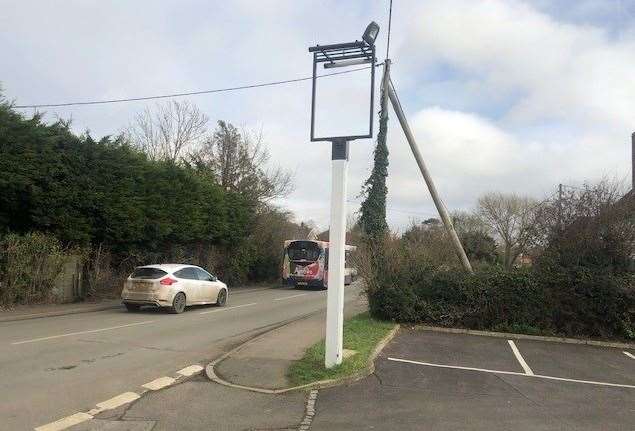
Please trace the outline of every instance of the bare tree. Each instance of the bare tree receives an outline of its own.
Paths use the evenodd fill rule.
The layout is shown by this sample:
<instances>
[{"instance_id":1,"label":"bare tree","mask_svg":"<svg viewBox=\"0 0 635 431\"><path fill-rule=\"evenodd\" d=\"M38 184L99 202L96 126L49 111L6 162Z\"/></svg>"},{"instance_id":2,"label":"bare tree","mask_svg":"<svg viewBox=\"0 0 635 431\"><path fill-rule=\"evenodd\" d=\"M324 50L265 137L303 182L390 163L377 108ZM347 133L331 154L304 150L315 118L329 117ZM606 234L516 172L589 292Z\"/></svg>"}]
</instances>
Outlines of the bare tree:
<instances>
[{"instance_id":1,"label":"bare tree","mask_svg":"<svg viewBox=\"0 0 635 431\"><path fill-rule=\"evenodd\" d=\"M176 162L186 155L187 151L201 142L205 137L207 130L208 117L200 111L198 107L186 101L172 101L165 104L157 104L154 109L147 108L135 116L133 121L125 133L130 142L142 150L153 160L164 160Z\"/></svg>"},{"instance_id":2,"label":"bare tree","mask_svg":"<svg viewBox=\"0 0 635 431\"><path fill-rule=\"evenodd\" d=\"M421 258L421 261L428 263L436 267L456 267L460 264L446 229L440 220L436 218L429 218L419 223L411 220L410 225L403 233L401 237L404 247L408 252Z\"/></svg>"},{"instance_id":3,"label":"bare tree","mask_svg":"<svg viewBox=\"0 0 635 431\"><path fill-rule=\"evenodd\" d=\"M192 156L193 163L200 169L208 170L225 190L235 191L259 202L265 202L288 195L293 189L292 174L280 167L269 165L270 156L263 139L262 132L256 133L251 133L245 130L240 131L230 123L219 121L216 129L213 134L206 139L197 153Z\"/></svg>"},{"instance_id":4,"label":"bare tree","mask_svg":"<svg viewBox=\"0 0 635 431\"><path fill-rule=\"evenodd\" d=\"M476 232L489 234L491 230L489 226L484 221L482 217L477 213L457 210L451 213L452 221L453 225L459 236L469 233L473 233Z\"/></svg>"},{"instance_id":5,"label":"bare tree","mask_svg":"<svg viewBox=\"0 0 635 431\"><path fill-rule=\"evenodd\" d=\"M527 251L532 246L535 235L534 222L536 214L537 202L531 198L521 197L515 194L489 193L478 199L478 213L486 224L490 227L502 243L503 255L503 261L506 268L511 268L519 255Z\"/></svg>"},{"instance_id":6,"label":"bare tree","mask_svg":"<svg viewBox=\"0 0 635 431\"><path fill-rule=\"evenodd\" d=\"M538 211L536 229L543 251L543 257L563 266L577 266L601 268L606 271L621 272L626 271L635 264L635 195L631 194L624 195L624 189L619 182L606 179L594 184L585 184L581 187L566 188L559 199L542 206Z\"/></svg>"}]
</instances>

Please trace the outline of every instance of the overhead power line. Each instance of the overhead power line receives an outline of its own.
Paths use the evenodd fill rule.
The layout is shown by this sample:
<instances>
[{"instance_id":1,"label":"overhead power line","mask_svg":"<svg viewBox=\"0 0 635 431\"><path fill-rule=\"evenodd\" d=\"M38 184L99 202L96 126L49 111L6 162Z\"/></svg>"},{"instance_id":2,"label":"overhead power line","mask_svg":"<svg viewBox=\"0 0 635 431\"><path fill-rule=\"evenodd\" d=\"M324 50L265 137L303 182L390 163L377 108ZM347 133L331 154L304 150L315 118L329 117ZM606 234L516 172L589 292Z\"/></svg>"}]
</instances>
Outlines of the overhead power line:
<instances>
[{"instance_id":1,"label":"overhead power line","mask_svg":"<svg viewBox=\"0 0 635 431\"><path fill-rule=\"evenodd\" d=\"M428 217L437 215L435 214L437 213L431 212L411 211L398 208L390 207L387 206L386 209L387 212L397 212L406 214L424 216ZM362 203L359 200L355 199L347 199L347 203L354 203L358 204Z\"/></svg>"},{"instance_id":2,"label":"overhead power line","mask_svg":"<svg viewBox=\"0 0 635 431\"><path fill-rule=\"evenodd\" d=\"M197 91L138 97L101 100L95 100L79 102L71 102L43 104L17 105L11 106L16 109L41 108L92 105L106 104L127 102L152 100L187 96L216 93L226 92L249 89L293 83L304 81L311 80L312 76L306 77L253 84L216 89ZM324 74L315 77L320 78L349 73L369 69L373 66L368 66L359 68ZM379 64L374 66L381 66Z\"/></svg>"}]
</instances>

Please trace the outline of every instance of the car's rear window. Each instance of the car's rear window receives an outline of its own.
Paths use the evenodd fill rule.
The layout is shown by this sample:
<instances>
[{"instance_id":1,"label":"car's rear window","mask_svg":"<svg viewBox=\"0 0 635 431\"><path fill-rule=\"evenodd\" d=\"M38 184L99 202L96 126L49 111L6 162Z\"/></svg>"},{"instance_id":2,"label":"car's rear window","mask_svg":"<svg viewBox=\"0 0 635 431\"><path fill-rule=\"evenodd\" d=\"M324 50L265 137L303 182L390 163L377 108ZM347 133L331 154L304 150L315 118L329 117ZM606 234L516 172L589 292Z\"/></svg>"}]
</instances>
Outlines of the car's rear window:
<instances>
[{"instance_id":1,"label":"car's rear window","mask_svg":"<svg viewBox=\"0 0 635 431\"><path fill-rule=\"evenodd\" d=\"M167 272L159 269L153 268L141 267L135 269L130 278L147 279L157 279L167 275Z\"/></svg>"}]
</instances>

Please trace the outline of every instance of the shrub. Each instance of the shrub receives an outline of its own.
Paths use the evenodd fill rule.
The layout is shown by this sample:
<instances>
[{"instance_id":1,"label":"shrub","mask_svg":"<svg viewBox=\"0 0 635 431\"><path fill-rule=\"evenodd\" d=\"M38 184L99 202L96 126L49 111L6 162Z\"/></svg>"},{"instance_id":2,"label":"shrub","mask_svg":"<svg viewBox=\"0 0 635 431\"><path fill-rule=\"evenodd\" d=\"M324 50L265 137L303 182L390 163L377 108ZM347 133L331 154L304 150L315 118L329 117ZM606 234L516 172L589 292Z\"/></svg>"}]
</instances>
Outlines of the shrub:
<instances>
[{"instance_id":1,"label":"shrub","mask_svg":"<svg viewBox=\"0 0 635 431\"><path fill-rule=\"evenodd\" d=\"M60 274L65 258L64 251L59 241L53 236L36 232L32 232L24 235L8 234L2 241L0 247L0 305L10 305L16 303L28 303L49 301L53 299L52 295L56 280Z\"/></svg>"},{"instance_id":2,"label":"shrub","mask_svg":"<svg viewBox=\"0 0 635 431\"><path fill-rule=\"evenodd\" d=\"M422 323L440 326L517 332L629 339L635 338L635 276L603 274L580 268L557 267L507 270L497 266L479 266L473 274L453 269L433 267L397 241L386 245L382 252L380 265L360 265L360 271L367 280L366 287L371 314L378 318L410 323ZM378 260L377 254L370 259L367 251L362 261Z\"/></svg>"},{"instance_id":3,"label":"shrub","mask_svg":"<svg viewBox=\"0 0 635 431\"><path fill-rule=\"evenodd\" d=\"M115 258L109 249L108 249L101 244L92 250L85 249L82 254L84 273L84 286L83 293L85 297L94 299L119 297L125 281L132 271L134 266L130 260L121 262L116 266L114 262ZM142 261L138 264L147 264ZM140 259L132 259L138 262Z\"/></svg>"}]
</instances>

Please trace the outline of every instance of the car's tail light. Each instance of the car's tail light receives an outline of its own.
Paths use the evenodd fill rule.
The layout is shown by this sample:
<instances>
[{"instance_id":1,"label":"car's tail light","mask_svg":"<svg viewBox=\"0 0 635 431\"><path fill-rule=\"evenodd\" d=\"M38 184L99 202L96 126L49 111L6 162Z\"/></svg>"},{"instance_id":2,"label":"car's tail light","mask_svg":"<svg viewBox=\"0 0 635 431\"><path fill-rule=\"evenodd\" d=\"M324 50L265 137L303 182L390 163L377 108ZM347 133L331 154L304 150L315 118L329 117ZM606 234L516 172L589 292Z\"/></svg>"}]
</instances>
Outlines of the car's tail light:
<instances>
[{"instance_id":1,"label":"car's tail light","mask_svg":"<svg viewBox=\"0 0 635 431\"><path fill-rule=\"evenodd\" d=\"M163 285L169 286L177 282L178 281L169 277L167 277L161 280L160 279L160 284Z\"/></svg>"}]
</instances>

